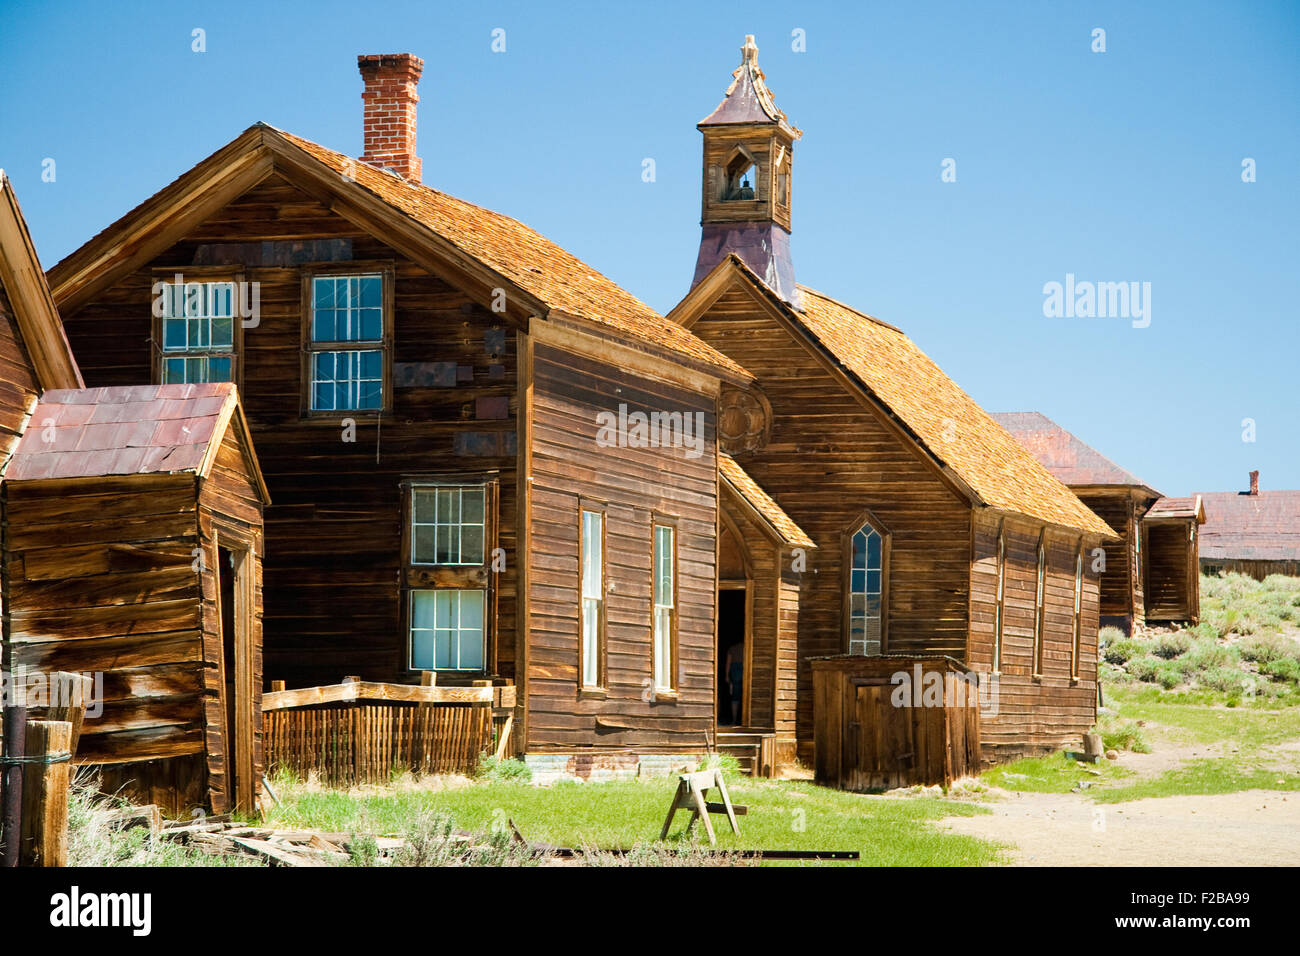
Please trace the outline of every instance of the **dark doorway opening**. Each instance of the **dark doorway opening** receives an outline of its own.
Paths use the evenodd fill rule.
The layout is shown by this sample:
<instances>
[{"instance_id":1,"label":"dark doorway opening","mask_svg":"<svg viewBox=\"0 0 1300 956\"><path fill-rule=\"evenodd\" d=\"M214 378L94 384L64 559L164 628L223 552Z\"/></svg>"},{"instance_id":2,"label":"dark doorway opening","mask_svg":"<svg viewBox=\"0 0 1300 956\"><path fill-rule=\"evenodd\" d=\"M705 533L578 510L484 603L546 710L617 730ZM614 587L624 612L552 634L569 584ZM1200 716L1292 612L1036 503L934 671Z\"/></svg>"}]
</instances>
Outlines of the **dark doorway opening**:
<instances>
[{"instance_id":1,"label":"dark doorway opening","mask_svg":"<svg viewBox=\"0 0 1300 956\"><path fill-rule=\"evenodd\" d=\"M252 776L253 761L251 619L252 615L249 552L218 547L216 568L222 655L220 681L222 700L225 788L230 810L251 810L254 790Z\"/></svg>"},{"instance_id":2,"label":"dark doorway opening","mask_svg":"<svg viewBox=\"0 0 1300 956\"><path fill-rule=\"evenodd\" d=\"M717 688L717 725L722 726L741 726L745 718L744 696L748 683L746 656L747 616L747 592L745 588L726 588L719 590L718 611Z\"/></svg>"}]
</instances>

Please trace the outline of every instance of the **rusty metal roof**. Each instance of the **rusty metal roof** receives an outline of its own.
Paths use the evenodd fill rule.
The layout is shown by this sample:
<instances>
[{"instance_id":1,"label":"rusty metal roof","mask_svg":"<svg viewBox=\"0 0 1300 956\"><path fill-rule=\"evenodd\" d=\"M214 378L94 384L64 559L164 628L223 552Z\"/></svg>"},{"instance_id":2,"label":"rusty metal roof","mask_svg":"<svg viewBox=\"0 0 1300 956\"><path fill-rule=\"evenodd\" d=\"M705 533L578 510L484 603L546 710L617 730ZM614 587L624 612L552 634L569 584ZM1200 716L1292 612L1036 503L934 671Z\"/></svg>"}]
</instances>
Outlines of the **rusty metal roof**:
<instances>
[{"instance_id":1,"label":"rusty metal roof","mask_svg":"<svg viewBox=\"0 0 1300 956\"><path fill-rule=\"evenodd\" d=\"M1272 490L1251 494L1243 492L1218 492L1200 493L1205 511L1205 523L1200 530L1200 557L1205 558L1256 560L1300 560L1300 490Z\"/></svg>"},{"instance_id":2,"label":"rusty metal roof","mask_svg":"<svg viewBox=\"0 0 1300 956\"><path fill-rule=\"evenodd\" d=\"M1070 487L1108 485L1141 487L1154 495L1159 495L1139 478L1119 466L1046 416L1038 412L1014 412L1010 413L991 413L992 417L1023 444L1053 475Z\"/></svg>"},{"instance_id":3,"label":"rusty metal roof","mask_svg":"<svg viewBox=\"0 0 1300 956\"><path fill-rule=\"evenodd\" d=\"M204 474L238 402L234 384L215 383L49 390L43 394L4 474L4 481L20 481L189 472Z\"/></svg>"},{"instance_id":4,"label":"rusty metal roof","mask_svg":"<svg viewBox=\"0 0 1300 956\"><path fill-rule=\"evenodd\" d=\"M747 35L742 50L742 63L733 73L733 79L720 103L711 114L699 122L697 126L749 124L780 125L798 139L802 132L792 126L784 113L775 104L773 96L758 65L758 50L753 35Z\"/></svg>"}]
</instances>

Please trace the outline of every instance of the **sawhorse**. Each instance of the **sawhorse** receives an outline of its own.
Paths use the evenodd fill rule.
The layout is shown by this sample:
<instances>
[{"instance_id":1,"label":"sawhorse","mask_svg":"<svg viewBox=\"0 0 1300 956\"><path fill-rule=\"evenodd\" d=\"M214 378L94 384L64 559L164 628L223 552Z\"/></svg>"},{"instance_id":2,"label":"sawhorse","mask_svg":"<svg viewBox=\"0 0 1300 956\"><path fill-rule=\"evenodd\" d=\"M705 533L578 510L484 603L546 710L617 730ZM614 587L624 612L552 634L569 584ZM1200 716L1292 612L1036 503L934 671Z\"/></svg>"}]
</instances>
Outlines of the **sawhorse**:
<instances>
[{"instance_id":1,"label":"sawhorse","mask_svg":"<svg viewBox=\"0 0 1300 956\"><path fill-rule=\"evenodd\" d=\"M720 770L715 769L679 775L679 783L660 835L660 842L666 838L675 814L680 809L693 811L685 832L690 833L697 820L702 819L711 845L716 845L716 836L709 817L709 813L725 813L734 833L739 835L740 831L736 817L747 813L747 807L732 805ZM716 786L722 798L722 803L711 803L707 801L707 792Z\"/></svg>"}]
</instances>

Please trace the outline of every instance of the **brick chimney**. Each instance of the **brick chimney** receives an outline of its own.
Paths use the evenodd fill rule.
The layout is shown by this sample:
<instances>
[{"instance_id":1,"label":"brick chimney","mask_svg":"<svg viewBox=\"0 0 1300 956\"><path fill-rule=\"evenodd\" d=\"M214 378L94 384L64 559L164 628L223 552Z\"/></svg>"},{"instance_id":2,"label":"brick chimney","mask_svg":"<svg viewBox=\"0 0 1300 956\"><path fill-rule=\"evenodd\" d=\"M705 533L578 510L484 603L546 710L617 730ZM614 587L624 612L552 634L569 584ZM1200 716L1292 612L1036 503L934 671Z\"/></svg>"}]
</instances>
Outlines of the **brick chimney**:
<instances>
[{"instance_id":1,"label":"brick chimney","mask_svg":"<svg viewBox=\"0 0 1300 956\"><path fill-rule=\"evenodd\" d=\"M1260 472L1258 470L1254 470L1249 473L1250 481L1250 495L1259 495L1259 476Z\"/></svg>"},{"instance_id":2,"label":"brick chimney","mask_svg":"<svg viewBox=\"0 0 1300 956\"><path fill-rule=\"evenodd\" d=\"M416 154L417 110L418 98L417 87L423 68L423 60L409 53L358 56L358 66L365 84L363 93L364 149L361 160L372 165L391 168L411 183L421 182L421 161Z\"/></svg>"}]
</instances>

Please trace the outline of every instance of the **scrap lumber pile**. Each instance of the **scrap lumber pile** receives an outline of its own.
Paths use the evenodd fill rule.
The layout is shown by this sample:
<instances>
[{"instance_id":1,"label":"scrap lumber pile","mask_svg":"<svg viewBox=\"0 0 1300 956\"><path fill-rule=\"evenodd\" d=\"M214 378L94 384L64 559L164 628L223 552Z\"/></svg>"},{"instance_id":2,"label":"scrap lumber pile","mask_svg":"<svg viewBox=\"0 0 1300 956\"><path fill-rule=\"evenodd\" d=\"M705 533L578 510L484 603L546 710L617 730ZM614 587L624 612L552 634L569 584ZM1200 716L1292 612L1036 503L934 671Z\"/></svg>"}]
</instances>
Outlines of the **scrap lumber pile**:
<instances>
[{"instance_id":1,"label":"scrap lumber pile","mask_svg":"<svg viewBox=\"0 0 1300 956\"><path fill-rule=\"evenodd\" d=\"M338 865L347 861L350 857L341 844L347 839L343 834L324 834L309 830L285 830L265 828L217 818L206 818L193 822L180 822L163 826L156 834L162 839L178 843L192 849L220 856L250 856L269 866L309 867Z\"/></svg>"}]
</instances>

